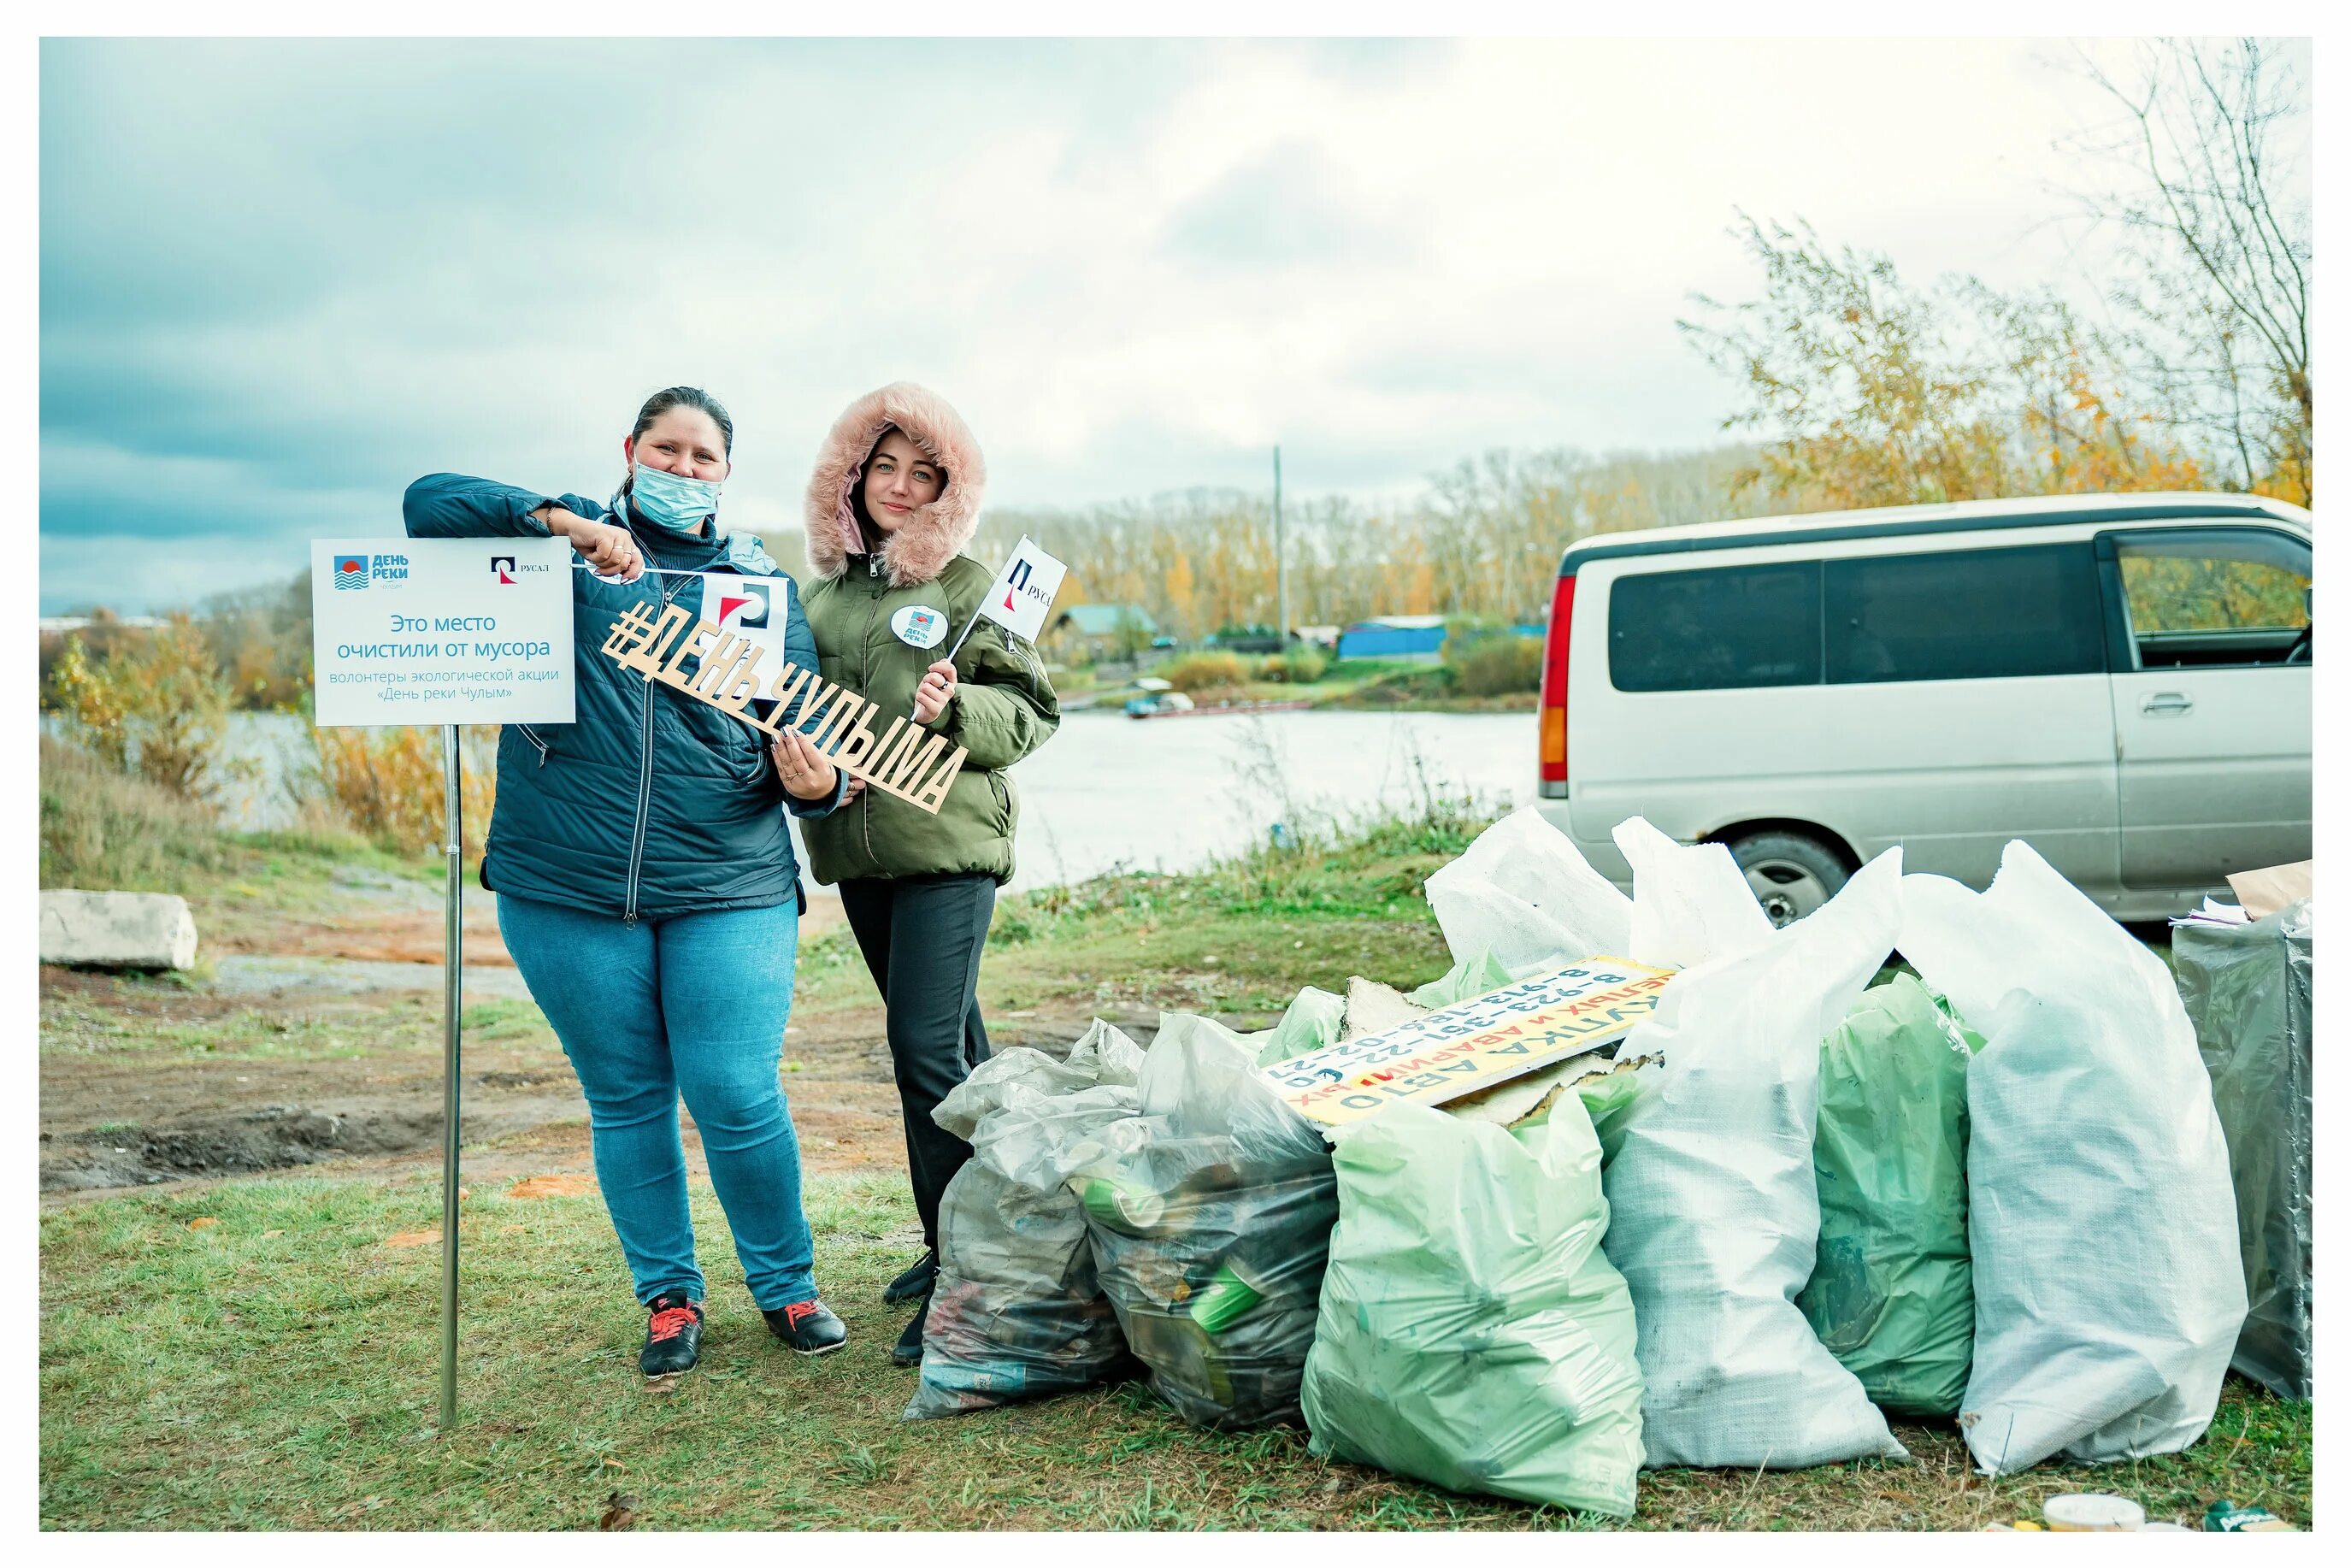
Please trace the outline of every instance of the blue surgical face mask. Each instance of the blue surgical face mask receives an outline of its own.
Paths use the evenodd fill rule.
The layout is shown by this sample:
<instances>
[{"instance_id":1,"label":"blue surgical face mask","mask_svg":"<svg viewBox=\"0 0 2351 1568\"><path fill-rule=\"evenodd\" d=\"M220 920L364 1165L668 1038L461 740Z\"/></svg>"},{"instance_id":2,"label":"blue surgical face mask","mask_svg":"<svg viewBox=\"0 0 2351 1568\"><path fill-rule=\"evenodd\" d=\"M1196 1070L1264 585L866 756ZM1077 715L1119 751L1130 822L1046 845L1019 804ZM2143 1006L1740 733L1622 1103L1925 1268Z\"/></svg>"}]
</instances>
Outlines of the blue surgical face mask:
<instances>
[{"instance_id":1,"label":"blue surgical face mask","mask_svg":"<svg viewBox=\"0 0 2351 1568\"><path fill-rule=\"evenodd\" d=\"M704 518L715 514L719 503L722 482L694 479L638 464L633 466L631 497L639 514L649 525L684 536L695 533Z\"/></svg>"}]
</instances>

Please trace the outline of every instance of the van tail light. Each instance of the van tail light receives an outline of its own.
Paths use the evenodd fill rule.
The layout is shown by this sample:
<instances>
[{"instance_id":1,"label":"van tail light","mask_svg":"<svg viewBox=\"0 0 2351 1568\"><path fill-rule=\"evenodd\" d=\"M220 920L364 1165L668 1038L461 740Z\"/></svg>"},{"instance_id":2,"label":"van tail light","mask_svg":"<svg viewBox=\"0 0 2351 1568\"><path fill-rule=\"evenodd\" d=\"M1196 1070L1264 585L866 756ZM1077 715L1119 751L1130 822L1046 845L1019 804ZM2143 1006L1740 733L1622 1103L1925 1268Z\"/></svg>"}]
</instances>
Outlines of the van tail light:
<instances>
[{"instance_id":1,"label":"van tail light","mask_svg":"<svg viewBox=\"0 0 2351 1568\"><path fill-rule=\"evenodd\" d=\"M1543 794L1564 796L1567 776L1566 713L1568 653L1575 577L1569 573L1557 579L1545 646L1540 700L1539 727L1539 782L1544 786L1559 786L1555 791L1545 788Z\"/></svg>"}]
</instances>

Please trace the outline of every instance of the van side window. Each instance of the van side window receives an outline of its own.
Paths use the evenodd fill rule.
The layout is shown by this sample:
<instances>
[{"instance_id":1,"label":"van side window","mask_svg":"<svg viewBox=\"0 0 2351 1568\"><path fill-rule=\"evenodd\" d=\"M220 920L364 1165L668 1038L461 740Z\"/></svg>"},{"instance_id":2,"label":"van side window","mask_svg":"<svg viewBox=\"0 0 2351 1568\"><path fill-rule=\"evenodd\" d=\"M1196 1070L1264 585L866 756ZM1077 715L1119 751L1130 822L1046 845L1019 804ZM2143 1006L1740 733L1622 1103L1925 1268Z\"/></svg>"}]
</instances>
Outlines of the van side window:
<instances>
[{"instance_id":1,"label":"van side window","mask_svg":"<svg viewBox=\"0 0 2351 1568\"><path fill-rule=\"evenodd\" d=\"M2116 549L2131 635L2139 668L2282 664L2306 660L2313 554L2308 544L2266 529L2198 529L2122 538Z\"/></svg>"},{"instance_id":2,"label":"van side window","mask_svg":"<svg viewBox=\"0 0 2351 1568\"><path fill-rule=\"evenodd\" d=\"M2095 554L2085 543L1833 559L1823 563L1827 679L1834 684L2011 677L2102 673L2106 669Z\"/></svg>"},{"instance_id":3,"label":"van side window","mask_svg":"<svg viewBox=\"0 0 2351 1568\"><path fill-rule=\"evenodd\" d=\"M1621 692L1652 692L1819 684L1821 678L1819 567L1815 560L1793 563L1700 570L1673 570L1626 575L1616 579L1610 592L1609 635L1611 683Z\"/></svg>"}]
</instances>

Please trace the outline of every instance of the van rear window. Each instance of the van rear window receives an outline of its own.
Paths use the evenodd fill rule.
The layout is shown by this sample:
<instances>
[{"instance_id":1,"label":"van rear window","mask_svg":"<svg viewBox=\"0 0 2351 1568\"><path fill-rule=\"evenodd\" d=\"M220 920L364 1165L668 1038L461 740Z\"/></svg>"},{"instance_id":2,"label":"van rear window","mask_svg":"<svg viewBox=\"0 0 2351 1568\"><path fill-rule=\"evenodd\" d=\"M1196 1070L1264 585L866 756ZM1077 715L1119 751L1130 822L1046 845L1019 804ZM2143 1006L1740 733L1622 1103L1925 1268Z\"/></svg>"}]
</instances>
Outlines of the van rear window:
<instances>
[{"instance_id":1,"label":"van rear window","mask_svg":"<svg viewBox=\"0 0 2351 1568\"><path fill-rule=\"evenodd\" d=\"M1618 578L1610 591L1609 638L1611 683L1622 692L1646 692L1813 685L1822 681L1819 562L1807 562L1639 573Z\"/></svg>"},{"instance_id":2,"label":"van rear window","mask_svg":"<svg viewBox=\"0 0 2351 1568\"><path fill-rule=\"evenodd\" d=\"M1834 559L1823 562L1827 679L1834 684L2032 676L2105 672L2105 664L2101 608L2093 549L2086 543Z\"/></svg>"}]
</instances>

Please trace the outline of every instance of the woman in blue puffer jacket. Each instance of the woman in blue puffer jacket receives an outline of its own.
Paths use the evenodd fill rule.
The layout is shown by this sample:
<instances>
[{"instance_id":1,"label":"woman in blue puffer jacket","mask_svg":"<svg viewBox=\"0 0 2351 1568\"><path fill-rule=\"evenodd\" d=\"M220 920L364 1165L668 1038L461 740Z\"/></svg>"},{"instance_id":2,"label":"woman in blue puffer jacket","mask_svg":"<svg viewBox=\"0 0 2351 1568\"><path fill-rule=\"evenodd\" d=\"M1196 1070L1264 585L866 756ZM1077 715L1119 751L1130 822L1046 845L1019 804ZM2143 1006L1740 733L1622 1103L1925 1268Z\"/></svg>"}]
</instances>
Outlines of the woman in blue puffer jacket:
<instances>
[{"instance_id":1,"label":"woman in blue puffer jacket","mask_svg":"<svg viewBox=\"0 0 2351 1568\"><path fill-rule=\"evenodd\" d=\"M508 952L573 1063L589 1103L595 1172L649 1322L639 1365L647 1377L679 1374L697 1361L705 1281L695 1260L677 1106L681 1094L694 1117L753 1298L773 1333L804 1354L837 1350L847 1333L815 1289L811 1236L801 1207L799 1145L777 1077L804 900L784 811L820 817L840 804L846 777L791 731L776 747L737 717L622 668L601 650L613 622L632 609L674 603L701 614L702 571L772 578L768 623L785 627L787 656L811 671L819 663L794 584L751 538L720 535L715 514L731 463L732 423L716 401L695 387L669 387L645 402L622 450L629 473L608 505L442 473L418 479L403 498L411 537L563 537L584 559L573 571L577 717L571 726L506 726L499 739L496 795L482 870Z\"/></svg>"}]
</instances>

